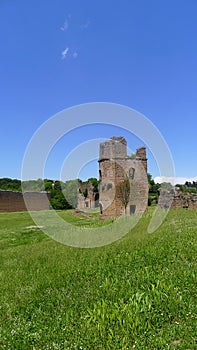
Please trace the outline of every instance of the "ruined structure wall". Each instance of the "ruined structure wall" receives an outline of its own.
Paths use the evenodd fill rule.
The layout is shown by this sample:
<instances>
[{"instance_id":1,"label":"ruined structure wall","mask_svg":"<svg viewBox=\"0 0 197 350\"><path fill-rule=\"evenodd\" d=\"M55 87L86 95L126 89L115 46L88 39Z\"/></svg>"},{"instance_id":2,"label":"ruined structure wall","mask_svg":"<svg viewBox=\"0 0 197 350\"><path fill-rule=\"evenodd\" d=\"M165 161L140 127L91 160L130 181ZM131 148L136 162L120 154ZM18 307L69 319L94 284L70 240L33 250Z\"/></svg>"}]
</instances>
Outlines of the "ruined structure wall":
<instances>
[{"instance_id":1,"label":"ruined structure wall","mask_svg":"<svg viewBox=\"0 0 197 350\"><path fill-rule=\"evenodd\" d=\"M183 193L180 191L174 190L176 191L164 191L160 190L160 194L159 198L158 205L160 208L169 208L176 209L180 207L185 208L197 209L197 196L196 194L188 193Z\"/></svg>"},{"instance_id":2,"label":"ruined structure wall","mask_svg":"<svg viewBox=\"0 0 197 350\"><path fill-rule=\"evenodd\" d=\"M124 171L120 164L112 160L105 160L100 163L100 181L101 179L99 190L99 201L102 208L102 218L112 218L118 216L122 214L124 209L122 203L116 194L116 188L117 184L121 182L124 177Z\"/></svg>"},{"instance_id":3,"label":"ruined structure wall","mask_svg":"<svg viewBox=\"0 0 197 350\"><path fill-rule=\"evenodd\" d=\"M43 210L49 210L50 208L50 202L49 204L50 197L50 193L28 192L23 193L19 192L8 191L0 190L0 212L12 212L27 211L27 210L23 196L23 194L28 204L28 210L34 211Z\"/></svg>"},{"instance_id":4,"label":"ruined structure wall","mask_svg":"<svg viewBox=\"0 0 197 350\"><path fill-rule=\"evenodd\" d=\"M148 203L148 194L149 188L146 169L147 165L147 161L146 164L146 168L145 166L144 168L144 163L142 160L132 159L127 159L125 162L125 170L127 175L130 180L131 186L130 199L129 203L127 207L127 213L129 216L130 212L130 207L131 205L136 206L136 208L135 212L138 213L142 213L146 210ZM134 169L133 179L131 176L131 169Z\"/></svg>"},{"instance_id":5,"label":"ruined structure wall","mask_svg":"<svg viewBox=\"0 0 197 350\"><path fill-rule=\"evenodd\" d=\"M148 170L147 167L147 162L146 153L146 149L143 145L142 147L137 148L136 153L136 159L142 160L141 161L141 163L144 167L146 174Z\"/></svg>"},{"instance_id":6,"label":"ruined structure wall","mask_svg":"<svg viewBox=\"0 0 197 350\"><path fill-rule=\"evenodd\" d=\"M87 197L86 199L83 195L84 194L78 194L78 199L77 208L80 209L91 209L95 208L95 198L91 198Z\"/></svg>"},{"instance_id":7,"label":"ruined structure wall","mask_svg":"<svg viewBox=\"0 0 197 350\"><path fill-rule=\"evenodd\" d=\"M193 209L197 209L197 195L196 197L190 200L189 203L189 208Z\"/></svg>"},{"instance_id":8,"label":"ruined structure wall","mask_svg":"<svg viewBox=\"0 0 197 350\"><path fill-rule=\"evenodd\" d=\"M127 143L124 137L120 136L121 137L114 137L100 144L99 165L99 176L100 180L99 193L99 201L101 213L101 218L105 219L117 217L125 213L125 209L119 191L117 190L119 185L124 181L125 177L128 177L130 181L130 196L126 211L126 214L130 215L132 213L141 213L146 210L148 203L148 191L149 189L147 177L147 168L146 147L137 148L135 157L127 157ZM93 207L95 200L95 195L92 184L91 185L86 184L88 192L86 199L83 194L85 188L81 181L79 182L78 205L79 209L89 208Z\"/></svg>"},{"instance_id":9,"label":"ruined structure wall","mask_svg":"<svg viewBox=\"0 0 197 350\"><path fill-rule=\"evenodd\" d=\"M122 137L112 137L111 139L104 142L100 144L100 151L99 160L103 159L122 158L126 158L127 154L126 145L126 140Z\"/></svg>"},{"instance_id":10,"label":"ruined structure wall","mask_svg":"<svg viewBox=\"0 0 197 350\"><path fill-rule=\"evenodd\" d=\"M144 165L139 159L132 159L127 157L126 159L106 160L101 160L99 170L100 168L100 178L101 182L100 184L99 199L102 206L102 211L101 218L111 218L119 216L123 214L125 210L121 199L117 192L117 188L124 180L126 176L130 179L130 197L129 202L127 206L126 213L130 215L131 207L132 205L136 213L141 213L145 211L147 207L148 199L148 192L149 188L148 184L147 175Z\"/></svg>"},{"instance_id":11,"label":"ruined structure wall","mask_svg":"<svg viewBox=\"0 0 197 350\"><path fill-rule=\"evenodd\" d=\"M94 194L94 187L90 181L87 181L84 185L80 179L78 182L78 200L77 207L78 209L82 209L95 208L96 204L95 200L96 194L95 192ZM87 188L87 197L84 196L83 193Z\"/></svg>"}]
</instances>

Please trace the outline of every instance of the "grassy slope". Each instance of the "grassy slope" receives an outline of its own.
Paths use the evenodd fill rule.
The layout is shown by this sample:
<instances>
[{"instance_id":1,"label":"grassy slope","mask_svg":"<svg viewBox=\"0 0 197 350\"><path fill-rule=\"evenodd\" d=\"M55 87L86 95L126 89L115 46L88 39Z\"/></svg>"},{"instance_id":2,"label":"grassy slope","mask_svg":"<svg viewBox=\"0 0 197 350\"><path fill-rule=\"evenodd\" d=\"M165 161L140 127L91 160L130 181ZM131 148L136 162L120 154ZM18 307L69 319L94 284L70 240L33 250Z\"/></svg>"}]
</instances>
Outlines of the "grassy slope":
<instances>
[{"instance_id":1,"label":"grassy slope","mask_svg":"<svg viewBox=\"0 0 197 350\"><path fill-rule=\"evenodd\" d=\"M120 349L191 349L195 349L196 301L196 241L197 211L180 209L171 211L162 226L153 234L146 233L151 214L150 210L134 229L121 240L108 246L94 249L77 249L61 245L47 237L38 229L26 229L25 227L33 224L27 213L0 213L0 349ZM79 225L91 223L91 218L82 220L72 216L70 211L61 214L70 221ZM99 223L94 218L94 225Z\"/></svg>"}]
</instances>

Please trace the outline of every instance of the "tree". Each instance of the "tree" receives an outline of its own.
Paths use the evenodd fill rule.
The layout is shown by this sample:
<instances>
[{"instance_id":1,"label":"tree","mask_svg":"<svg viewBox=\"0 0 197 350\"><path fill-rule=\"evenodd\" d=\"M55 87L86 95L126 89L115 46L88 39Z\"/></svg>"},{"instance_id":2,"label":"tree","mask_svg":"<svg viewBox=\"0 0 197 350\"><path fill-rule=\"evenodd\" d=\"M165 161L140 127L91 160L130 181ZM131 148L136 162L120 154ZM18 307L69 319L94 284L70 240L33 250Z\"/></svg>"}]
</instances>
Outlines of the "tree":
<instances>
[{"instance_id":1,"label":"tree","mask_svg":"<svg viewBox=\"0 0 197 350\"><path fill-rule=\"evenodd\" d=\"M53 209L58 210L71 209L72 207L68 202L64 196L64 195L61 190L53 189L49 192L51 193L51 197L50 202L53 208Z\"/></svg>"},{"instance_id":2,"label":"tree","mask_svg":"<svg viewBox=\"0 0 197 350\"><path fill-rule=\"evenodd\" d=\"M38 192L45 191L50 192L51 196L50 197L50 203L54 209L69 209L76 206L77 202L77 180L72 180L65 183L61 181L55 181L50 179L46 179L42 180L42 179L22 181L22 189L21 186L21 181L16 179L4 178L0 178L0 189L5 190L17 191L21 192L22 191L34 191ZM63 192L65 190L67 190L66 199Z\"/></svg>"},{"instance_id":3,"label":"tree","mask_svg":"<svg viewBox=\"0 0 197 350\"><path fill-rule=\"evenodd\" d=\"M4 190L8 190L17 191L21 192L21 181L17 179L3 178L1 178L0 181L0 189Z\"/></svg>"},{"instance_id":4,"label":"tree","mask_svg":"<svg viewBox=\"0 0 197 350\"><path fill-rule=\"evenodd\" d=\"M78 198L78 179L74 180L70 180L66 181L65 186L63 190L63 193L68 203L74 208L78 207L77 206Z\"/></svg>"},{"instance_id":5,"label":"tree","mask_svg":"<svg viewBox=\"0 0 197 350\"><path fill-rule=\"evenodd\" d=\"M129 202L130 195L130 191L131 185L128 177L126 176L124 179L124 181L120 183L117 187L117 193L125 209L125 213L126 211L126 209Z\"/></svg>"},{"instance_id":6,"label":"tree","mask_svg":"<svg viewBox=\"0 0 197 350\"><path fill-rule=\"evenodd\" d=\"M149 172L147 175L149 186L148 204L149 206L153 203L158 203L158 198L159 194L158 191L161 186L161 184L157 183L156 184L153 178L152 180L152 176Z\"/></svg>"},{"instance_id":7,"label":"tree","mask_svg":"<svg viewBox=\"0 0 197 350\"><path fill-rule=\"evenodd\" d=\"M97 178L89 178L88 181L91 182L94 188L94 192L98 192L99 179L98 181Z\"/></svg>"},{"instance_id":8,"label":"tree","mask_svg":"<svg viewBox=\"0 0 197 350\"><path fill-rule=\"evenodd\" d=\"M46 191L51 191L53 187L52 188L53 181L48 179L44 179L45 192Z\"/></svg>"}]
</instances>

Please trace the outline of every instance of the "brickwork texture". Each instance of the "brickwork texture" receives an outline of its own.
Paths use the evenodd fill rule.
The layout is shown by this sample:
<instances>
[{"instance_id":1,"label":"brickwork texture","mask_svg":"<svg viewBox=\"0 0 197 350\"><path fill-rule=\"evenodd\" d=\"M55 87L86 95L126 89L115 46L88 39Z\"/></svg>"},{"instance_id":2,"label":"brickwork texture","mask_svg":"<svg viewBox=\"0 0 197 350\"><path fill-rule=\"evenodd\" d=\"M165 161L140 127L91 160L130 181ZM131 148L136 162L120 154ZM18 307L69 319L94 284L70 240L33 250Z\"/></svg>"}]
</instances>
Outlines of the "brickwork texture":
<instances>
[{"instance_id":1,"label":"brickwork texture","mask_svg":"<svg viewBox=\"0 0 197 350\"><path fill-rule=\"evenodd\" d=\"M49 204L50 197L50 193L44 192L45 193L33 192L25 192L24 194L20 192L16 192L10 191L0 190L0 212L12 212L27 211L27 208L25 204L25 200L27 202L29 211L48 210L50 209L50 202Z\"/></svg>"}]
</instances>

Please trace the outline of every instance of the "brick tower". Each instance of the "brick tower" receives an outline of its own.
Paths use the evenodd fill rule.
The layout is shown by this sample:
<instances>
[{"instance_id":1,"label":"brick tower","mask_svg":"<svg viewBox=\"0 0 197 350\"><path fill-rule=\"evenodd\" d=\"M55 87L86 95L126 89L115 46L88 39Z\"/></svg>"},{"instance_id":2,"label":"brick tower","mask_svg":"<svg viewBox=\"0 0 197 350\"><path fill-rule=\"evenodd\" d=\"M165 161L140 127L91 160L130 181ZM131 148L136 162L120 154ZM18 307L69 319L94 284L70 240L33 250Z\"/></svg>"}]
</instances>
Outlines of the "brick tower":
<instances>
[{"instance_id":1,"label":"brick tower","mask_svg":"<svg viewBox=\"0 0 197 350\"><path fill-rule=\"evenodd\" d=\"M140 213L144 212L147 206L148 198L147 164L146 151L146 147L141 147L136 150L136 154L129 157L127 154L127 143L124 137L120 136L121 137L113 137L106 141L100 144L99 167L99 172L100 182L99 193L100 213L102 219L114 218L123 214L130 215L136 213ZM118 190L122 183L124 182L125 178L129 179L130 187L129 200L125 211L122 199Z\"/></svg>"}]
</instances>

